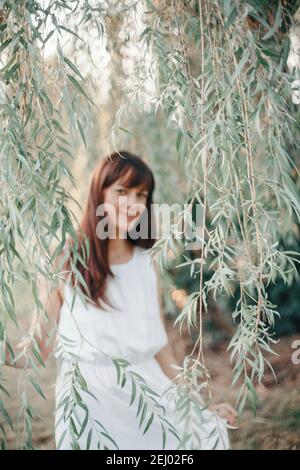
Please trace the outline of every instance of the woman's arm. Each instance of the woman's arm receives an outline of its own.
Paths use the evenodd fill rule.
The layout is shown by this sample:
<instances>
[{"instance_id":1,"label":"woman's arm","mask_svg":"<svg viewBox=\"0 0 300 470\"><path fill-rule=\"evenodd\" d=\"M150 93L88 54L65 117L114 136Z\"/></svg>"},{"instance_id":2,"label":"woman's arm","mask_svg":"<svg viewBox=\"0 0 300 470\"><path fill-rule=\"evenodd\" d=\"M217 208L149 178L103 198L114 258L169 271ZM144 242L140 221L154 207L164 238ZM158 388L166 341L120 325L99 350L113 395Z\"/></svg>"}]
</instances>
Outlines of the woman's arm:
<instances>
[{"instance_id":1,"label":"woman's arm","mask_svg":"<svg viewBox=\"0 0 300 470\"><path fill-rule=\"evenodd\" d=\"M179 363L175 357L171 344L169 343L165 346L154 356L157 360L165 374L172 380L178 375L179 371L170 366L173 364L179 366ZM159 273L157 265L153 263L154 264L157 276L157 284L159 296L160 312L162 322L165 329L165 320L163 312L162 299L162 292L160 284L160 280Z\"/></svg>"},{"instance_id":2,"label":"woman's arm","mask_svg":"<svg viewBox=\"0 0 300 470\"><path fill-rule=\"evenodd\" d=\"M46 313L39 311L35 308L31 321L30 327L25 339L22 340L16 345L8 347L8 341L5 341L5 365L21 369L32 367L26 356L30 355L31 359L35 362L37 366L41 365L34 354L33 349L38 352L43 361L46 361L53 347L55 339L55 331L59 317L59 313L63 300L61 292L61 287L52 288L44 277L38 276L38 284L40 295L40 301L44 308ZM20 355L15 362L12 361L19 355ZM24 355L20 354L22 351ZM37 345L34 344L36 341Z\"/></svg>"},{"instance_id":3,"label":"woman's arm","mask_svg":"<svg viewBox=\"0 0 300 470\"><path fill-rule=\"evenodd\" d=\"M171 367L171 363L172 364L179 366L180 365L178 361L176 359L174 355L173 350L170 344L168 343L165 347L160 350L154 357L156 358L165 374L172 380L176 378L179 372L179 371Z\"/></svg>"},{"instance_id":4,"label":"woman's arm","mask_svg":"<svg viewBox=\"0 0 300 470\"><path fill-rule=\"evenodd\" d=\"M171 367L171 364L174 364L178 366L181 366L174 356L173 349L168 341L168 344L158 352L155 356L161 367L167 376L172 380L176 378L179 373L179 371ZM220 404L210 405L208 408L209 410L214 411L221 417L227 420L229 425L234 426L236 423L237 412L230 404L226 403L218 403ZM157 275L158 290L159 294L160 312L162 321L165 326L165 321L163 313L162 302L162 294L160 284L159 273L157 265L154 263Z\"/></svg>"}]
</instances>

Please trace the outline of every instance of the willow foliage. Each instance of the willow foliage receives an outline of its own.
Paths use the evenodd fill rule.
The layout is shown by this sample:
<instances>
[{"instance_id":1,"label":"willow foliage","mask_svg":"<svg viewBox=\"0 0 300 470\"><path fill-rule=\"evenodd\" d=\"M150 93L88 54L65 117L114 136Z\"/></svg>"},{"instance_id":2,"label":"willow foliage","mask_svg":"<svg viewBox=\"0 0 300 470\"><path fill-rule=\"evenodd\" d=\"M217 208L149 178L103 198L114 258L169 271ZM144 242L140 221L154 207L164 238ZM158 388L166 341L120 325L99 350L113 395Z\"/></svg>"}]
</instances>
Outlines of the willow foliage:
<instances>
[{"instance_id":1,"label":"willow foliage","mask_svg":"<svg viewBox=\"0 0 300 470\"><path fill-rule=\"evenodd\" d=\"M195 416L202 416L203 406L195 397L195 391L209 391L209 401L213 400L213 390L203 351L203 317L209 310L208 293L232 295L232 284L239 285L239 297L233 316L237 328L229 344L234 369L232 383L240 382L237 404L241 413L248 399L256 406L255 380L261 381L268 363L264 353L273 349L272 329L278 312L268 299L266 287L280 277L288 284L296 274L297 252L283 250L279 240L296 238L300 216L299 183L296 156L298 146L299 112L292 95L292 85L299 73L299 68L287 69L287 60L291 58L290 35L298 2L277 1L265 2L234 0L147 0L143 1L49 0L39 1L0 1L1 105L0 181L0 268L1 296L0 339L5 340L8 321L18 325L15 302L15 287L20 280L29 284L37 310L44 315L37 288L37 274L44 276L54 283L62 275L53 268L56 257L61 251L68 235L75 236L76 217L68 205L75 202L66 186L75 181L70 169L79 137L87 147L86 130L92 108L102 113L91 91L95 85L89 64L96 68L86 30L93 39L93 46L101 48L110 40L111 20L121 14L126 45L139 46L140 54L134 61L134 74L123 83L122 100L109 138L113 146L124 130L130 140L130 128L136 126L143 113L162 119L175 137L175 145L187 184L186 202L177 223L172 226L169 235L155 244L153 255L163 269L168 263L168 252L182 250L191 274L199 277L198 290L190 295L176 322L199 328L199 334L192 354L186 357L176 383L178 417L185 422L186 435L181 445L197 449L201 444L194 422ZM78 358L74 357L74 363L69 372L70 388L60 405L64 407L64 417L69 420L74 448L78 448L78 439L87 425L91 426L86 447L89 448L93 431L99 436L99 448L116 444L99 422L93 422L79 392L87 387L79 369ZM124 360L113 360L122 387L128 379L132 385L130 405L138 398L140 424L144 423L144 433L148 430L155 414L161 420L163 442L167 431L176 434L176 430L164 417L164 410L142 378L134 375ZM35 375L26 368L21 372L20 388L25 434L20 448L32 448L32 420L35 415L28 398L26 385L30 384L43 396L38 380L37 364L44 365L32 331L29 335L31 348L24 353ZM5 408L8 393L4 384L5 368L0 370L1 447L6 447L5 426L15 427ZM198 248L194 257L189 256L190 241L181 229L184 224L194 226ZM55 63L50 66L45 58L45 51L50 43L56 46ZM197 205L201 220L196 228L191 211ZM85 412L83 424L76 421L76 406ZM214 272L207 281L203 279L206 268ZM72 55L65 51L66 41L71 45Z\"/></svg>"}]
</instances>

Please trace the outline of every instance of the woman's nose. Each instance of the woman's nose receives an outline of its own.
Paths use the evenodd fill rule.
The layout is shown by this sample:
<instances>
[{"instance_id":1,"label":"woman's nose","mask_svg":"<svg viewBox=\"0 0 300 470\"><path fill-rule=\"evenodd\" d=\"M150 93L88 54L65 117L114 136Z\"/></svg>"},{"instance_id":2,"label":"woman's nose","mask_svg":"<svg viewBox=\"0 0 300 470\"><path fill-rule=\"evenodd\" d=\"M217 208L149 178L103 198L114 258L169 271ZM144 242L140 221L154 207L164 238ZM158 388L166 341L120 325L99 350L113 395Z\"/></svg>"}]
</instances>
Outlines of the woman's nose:
<instances>
[{"instance_id":1,"label":"woman's nose","mask_svg":"<svg viewBox=\"0 0 300 470\"><path fill-rule=\"evenodd\" d=\"M138 198L136 194L129 194L127 198L127 203L129 209L130 207L138 205Z\"/></svg>"},{"instance_id":2,"label":"woman's nose","mask_svg":"<svg viewBox=\"0 0 300 470\"><path fill-rule=\"evenodd\" d=\"M128 206L128 215L131 216L136 216L140 214L141 210L140 204L134 203Z\"/></svg>"},{"instance_id":3,"label":"woman's nose","mask_svg":"<svg viewBox=\"0 0 300 470\"><path fill-rule=\"evenodd\" d=\"M129 216L136 216L140 215L144 207L138 200L139 199L135 197L134 196L132 200L128 202L127 212Z\"/></svg>"}]
</instances>

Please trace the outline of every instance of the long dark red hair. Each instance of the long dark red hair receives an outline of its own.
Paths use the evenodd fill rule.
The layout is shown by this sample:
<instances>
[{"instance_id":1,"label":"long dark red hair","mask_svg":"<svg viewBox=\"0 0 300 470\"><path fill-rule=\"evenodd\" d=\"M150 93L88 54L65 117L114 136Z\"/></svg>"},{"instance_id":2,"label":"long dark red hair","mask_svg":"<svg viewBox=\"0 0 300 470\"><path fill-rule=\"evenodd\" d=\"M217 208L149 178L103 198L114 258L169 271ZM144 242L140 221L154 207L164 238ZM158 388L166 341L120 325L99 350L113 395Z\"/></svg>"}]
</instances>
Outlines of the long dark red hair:
<instances>
[{"instance_id":1,"label":"long dark red hair","mask_svg":"<svg viewBox=\"0 0 300 470\"><path fill-rule=\"evenodd\" d=\"M69 238L66 244L68 249L64 267L67 271L71 271L71 265L76 266L75 270L80 272L77 282L72 269L71 280L72 286L78 285L87 298L100 307L106 309L105 304L112 306L105 293L107 276L115 277L108 264L108 238L101 239L97 236L96 227L102 216L96 216L96 208L104 202L103 190L111 185L120 178L125 176L126 180L121 184L129 188L140 187L148 191L146 209L135 225L136 227L144 215L148 219L146 223L148 234L147 238L130 238L130 232L126 232L128 240L132 245L138 245L146 249L152 247L155 241L155 232L153 212L153 192L155 188L155 180L152 172L146 163L138 156L127 151L119 151L107 156L95 166L92 174L86 203L76 239Z\"/></svg>"}]
</instances>

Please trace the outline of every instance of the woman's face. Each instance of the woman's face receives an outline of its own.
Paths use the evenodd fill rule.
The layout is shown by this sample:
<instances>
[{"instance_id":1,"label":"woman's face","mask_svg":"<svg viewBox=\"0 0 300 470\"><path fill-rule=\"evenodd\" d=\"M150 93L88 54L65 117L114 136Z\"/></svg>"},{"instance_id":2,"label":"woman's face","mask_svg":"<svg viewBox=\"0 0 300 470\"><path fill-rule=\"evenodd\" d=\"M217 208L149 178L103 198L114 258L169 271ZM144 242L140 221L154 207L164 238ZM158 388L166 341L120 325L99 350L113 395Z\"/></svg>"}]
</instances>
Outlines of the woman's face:
<instances>
[{"instance_id":1,"label":"woman's face","mask_svg":"<svg viewBox=\"0 0 300 470\"><path fill-rule=\"evenodd\" d=\"M125 234L133 228L143 212L146 206L148 197L148 191L140 187L126 188L122 183L122 179L119 179L103 191L104 197L104 207L107 214L107 218L109 225L115 232L118 237Z\"/></svg>"}]
</instances>

